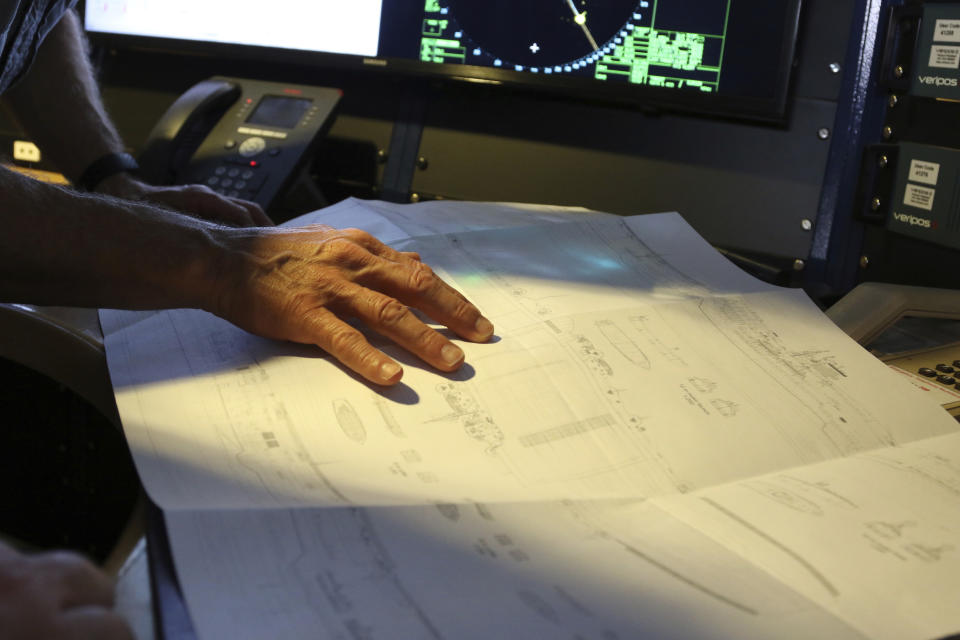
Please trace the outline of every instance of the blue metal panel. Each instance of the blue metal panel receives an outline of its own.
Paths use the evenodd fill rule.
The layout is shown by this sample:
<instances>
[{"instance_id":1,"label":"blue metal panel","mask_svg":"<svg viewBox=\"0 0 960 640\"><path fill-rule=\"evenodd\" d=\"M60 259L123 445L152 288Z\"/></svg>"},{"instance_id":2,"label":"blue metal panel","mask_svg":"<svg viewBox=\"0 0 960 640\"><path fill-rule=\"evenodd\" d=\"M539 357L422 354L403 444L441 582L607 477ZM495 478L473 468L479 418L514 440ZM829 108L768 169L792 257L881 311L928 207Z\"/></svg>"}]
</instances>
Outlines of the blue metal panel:
<instances>
[{"instance_id":1,"label":"blue metal panel","mask_svg":"<svg viewBox=\"0 0 960 640\"><path fill-rule=\"evenodd\" d=\"M891 7L902 4L904 0L857 0L854 27L849 42L843 86L832 135L832 144L823 183L817 221L806 273L808 286L842 294L856 285L864 231L863 225L853 219L854 200L864 147L880 141L887 95L877 86L887 19Z\"/></svg>"}]
</instances>

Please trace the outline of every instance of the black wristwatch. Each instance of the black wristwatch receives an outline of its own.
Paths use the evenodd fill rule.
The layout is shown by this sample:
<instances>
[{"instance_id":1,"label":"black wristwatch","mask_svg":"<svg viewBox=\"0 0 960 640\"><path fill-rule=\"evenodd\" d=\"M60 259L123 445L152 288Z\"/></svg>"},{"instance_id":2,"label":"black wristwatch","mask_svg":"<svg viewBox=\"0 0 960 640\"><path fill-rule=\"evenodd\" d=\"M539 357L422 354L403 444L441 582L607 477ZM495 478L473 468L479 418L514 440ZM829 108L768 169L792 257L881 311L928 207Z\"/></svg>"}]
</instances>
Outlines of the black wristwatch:
<instances>
[{"instance_id":1,"label":"black wristwatch","mask_svg":"<svg viewBox=\"0 0 960 640\"><path fill-rule=\"evenodd\" d=\"M135 172L140 168L134 157L128 153L119 152L106 154L93 162L85 169L77 180L75 186L83 191L93 192L97 186L107 178L122 172Z\"/></svg>"}]
</instances>

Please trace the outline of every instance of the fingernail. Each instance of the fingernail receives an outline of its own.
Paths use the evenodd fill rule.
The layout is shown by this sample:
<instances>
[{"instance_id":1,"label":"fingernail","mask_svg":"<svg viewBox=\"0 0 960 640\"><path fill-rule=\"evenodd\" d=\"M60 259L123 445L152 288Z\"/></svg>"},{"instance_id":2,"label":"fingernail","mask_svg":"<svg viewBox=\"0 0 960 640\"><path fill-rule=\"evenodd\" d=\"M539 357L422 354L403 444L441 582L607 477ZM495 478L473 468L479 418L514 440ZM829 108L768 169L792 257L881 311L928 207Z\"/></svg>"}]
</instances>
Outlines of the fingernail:
<instances>
[{"instance_id":1,"label":"fingernail","mask_svg":"<svg viewBox=\"0 0 960 640\"><path fill-rule=\"evenodd\" d=\"M383 380L392 381L398 377L402 372L402 368L395 362L386 362L380 366L380 373Z\"/></svg>"},{"instance_id":2,"label":"fingernail","mask_svg":"<svg viewBox=\"0 0 960 640\"><path fill-rule=\"evenodd\" d=\"M488 336L493 334L494 328L492 324L489 320L482 316L476 321L475 327L476 331L482 335Z\"/></svg>"},{"instance_id":3,"label":"fingernail","mask_svg":"<svg viewBox=\"0 0 960 640\"><path fill-rule=\"evenodd\" d=\"M441 350L441 359L448 365L456 365L464 359L464 353L460 348L452 344L448 344Z\"/></svg>"}]
</instances>

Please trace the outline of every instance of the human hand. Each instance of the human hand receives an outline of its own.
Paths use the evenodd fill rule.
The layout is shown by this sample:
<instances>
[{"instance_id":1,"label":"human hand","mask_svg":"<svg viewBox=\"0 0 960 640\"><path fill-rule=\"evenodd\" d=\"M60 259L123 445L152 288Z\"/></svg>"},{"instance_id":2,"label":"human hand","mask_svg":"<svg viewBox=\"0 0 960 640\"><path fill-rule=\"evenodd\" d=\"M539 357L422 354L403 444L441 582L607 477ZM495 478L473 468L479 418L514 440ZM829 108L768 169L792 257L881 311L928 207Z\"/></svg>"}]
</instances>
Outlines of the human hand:
<instances>
[{"instance_id":1,"label":"human hand","mask_svg":"<svg viewBox=\"0 0 960 640\"><path fill-rule=\"evenodd\" d=\"M220 236L229 256L221 263L209 310L247 330L266 337L318 345L350 369L374 383L389 385L400 381L403 369L392 358L370 345L361 332L346 322L350 317L358 319L443 372L455 371L464 361L463 351L440 333L425 324L408 307L414 307L466 339L484 343L493 335L493 326L478 309L425 265L417 254L395 251L364 231L353 229L337 230L322 224L292 229L223 229Z\"/></svg>"},{"instance_id":2,"label":"human hand","mask_svg":"<svg viewBox=\"0 0 960 640\"><path fill-rule=\"evenodd\" d=\"M223 196L202 185L182 185L160 186L149 185L126 174L117 174L103 181L98 188L100 192L118 197L157 204L195 217L222 224L239 227L270 226L274 224L259 205L251 201Z\"/></svg>"},{"instance_id":3,"label":"human hand","mask_svg":"<svg viewBox=\"0 0 960 640\"><path fill-rule=\"evenodd\" d=\"M113 581L92 564L76 554L65 552L55 552L28 556L0 543L0 634L6 640L63 640L82 639L105 640L133 640L133 634L121 616L111 610L113 603Z\"/></svg>"}]
</instances>

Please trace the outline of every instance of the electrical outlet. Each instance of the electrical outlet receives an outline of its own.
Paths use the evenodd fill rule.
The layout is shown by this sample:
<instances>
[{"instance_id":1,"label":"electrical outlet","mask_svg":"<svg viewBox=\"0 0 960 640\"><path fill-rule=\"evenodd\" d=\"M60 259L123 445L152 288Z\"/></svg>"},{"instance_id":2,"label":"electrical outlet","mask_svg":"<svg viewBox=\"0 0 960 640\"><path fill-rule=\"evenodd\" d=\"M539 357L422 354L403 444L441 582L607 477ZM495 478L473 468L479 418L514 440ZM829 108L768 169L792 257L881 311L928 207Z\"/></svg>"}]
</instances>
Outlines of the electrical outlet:
<instances>
[{"instance_id":1,"label":"electrical outlet","mask_svg":"<svg viewBox=\"0 0 960 640\"><path fill-rule=\"evenodd\" d=\"M13 158L18 161L36 163L41 161L41 153L38 147L33 143L28 141L16 140L13 144Z\"/></svg>"}]
</instances>

